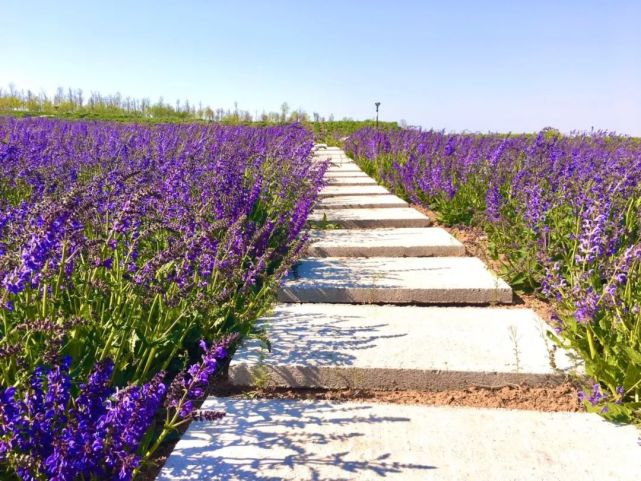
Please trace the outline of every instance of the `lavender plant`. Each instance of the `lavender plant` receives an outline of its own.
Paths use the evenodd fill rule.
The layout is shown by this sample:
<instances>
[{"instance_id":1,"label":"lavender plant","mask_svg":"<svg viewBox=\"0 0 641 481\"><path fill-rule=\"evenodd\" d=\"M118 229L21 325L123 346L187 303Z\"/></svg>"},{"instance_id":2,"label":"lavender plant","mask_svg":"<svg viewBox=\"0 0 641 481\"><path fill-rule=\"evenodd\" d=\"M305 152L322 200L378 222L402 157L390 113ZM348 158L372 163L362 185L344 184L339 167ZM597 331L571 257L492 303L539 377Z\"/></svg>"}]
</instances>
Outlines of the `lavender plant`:
<instances>
[{"instance_id":1,"label":"lavender plant","mask_svg":"<svg viewBox=\"0 0 641 481\"><path fill-rule=\"evenodd\" d=\"M641 144L639 140L602 132L564 136L549 128L536 135L451 135L433 131L403 130L386 132L364 129L348 138L346 148L366 170L411 201L435 210L444 224L470 224L482 227L488 235L490 251L504 266L503 274L516 288L535 292L552 302L556 310L554 317L556 332L552 337L560 346L573 349L583 357L587 374L594 379L583 398L586 406L616 420L641 422L641 223Z\"/></svg>"},{"instance_id":2,"label":"lavender plant","mask_svg":"<svg viewBox=\"0 0 641 481\"><path fill-rule=\"evenodd\" d=\"M109 359L97 362L86 383L77 387L78 394L73 396L74 387L70 373L71 359L67 357L50 369L39 367L32 373L29 385L22 389L8 388L0 391L0 461L6 468L3 478L14 475L25 481L47 480L64 481L89 480L131 480L171 432L194 418L218 419L224 414L217 412L201 412L194 410L193 403L204 397L204 389L228 358L230 346L237 340L237 336L230 336L209 347L202 340L203 359L178 375L167 389L164 372L157 373L149 382L139 386L133 385L116 391L110 383L115 364ZM164 421L157 427L157 418L165 411Z\"/></svg>"},{"instance_id":3,"label":"lavender plant","mask_svg":"<svg viewBox=\"0 0 641 481\"><path fill-rule=\"evenodd\" d=\"M324 167L309 163L312 135L297 125L267 128L161 125L152 127L101 123L5 119L0 122L0 192L0 322L0 379L6 386L25 381L25 374L55 354L71 355L80 371L87 374L96 360L112 358L116 384L148 381L159 369L174 372L197 351L197 340L237 332L243 337L252 333L254 320L270 305L277 282L305 245L303 227L320 185Z\"/></svg>"},{"instance_id":4,"label":"lavender plant","mask_svg":"<svg viewBox=\"0 0 641 481\"><path fill-rule=\"evenodd\" d=\"M303 228L319 190L325 166L309 162L313 136L299 125L260 128L211 125L135 125L31 119L0 119L0 282L0 381L3 403L1 464L12 466L23 479L47 479L55 470L72 469L60 479L109 478L114 472L130 473L159 446L150 445L150 427L159 409L167 410L164 425L152 438L156 444L193 415L192 401L204 393L204 381L233 354L235 343L220 347L198 366L180 374L185 367L198 361L201 339L216 339L232 333L239 339L259 335L253 322L271 306L278 282L300 253L307 239ZM83 429L101 418L110 439L104 446L113 463L102 475L77 457L87 456L88 444L83 444L84 454L62 449L64 435L86 440ZM127 416L139 424L128 427L117 425L120 410L133 409ZM89 379L79 391L75 388L78 379ZM58 398L47 402L49 390ZM59 364L60 355L72 360ZM167 390L163 379L172 380ZM162 407L165 398L173 401Z\"/></svg>"}]
</instances>

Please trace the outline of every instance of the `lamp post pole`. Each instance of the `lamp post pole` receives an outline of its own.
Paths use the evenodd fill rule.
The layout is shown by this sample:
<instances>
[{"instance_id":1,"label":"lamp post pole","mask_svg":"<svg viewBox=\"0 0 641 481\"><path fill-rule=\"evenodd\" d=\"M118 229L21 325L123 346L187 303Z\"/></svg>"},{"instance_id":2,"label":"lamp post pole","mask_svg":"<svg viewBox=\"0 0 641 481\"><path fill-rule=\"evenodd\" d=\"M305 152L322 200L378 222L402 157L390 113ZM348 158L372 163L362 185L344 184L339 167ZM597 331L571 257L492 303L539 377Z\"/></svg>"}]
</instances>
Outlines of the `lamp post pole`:
<instances>
[{"instance_id":1,"label":"lamp post pole","mask_svg":"<svg viewBox=\"0 0 641 481\"><path fill-rule=\"evenodd\" d=\"M380 102L375 102L376 112L376 129L378 129L379 123L378 113L379 111Z\"/></svg>"}]
</instances>

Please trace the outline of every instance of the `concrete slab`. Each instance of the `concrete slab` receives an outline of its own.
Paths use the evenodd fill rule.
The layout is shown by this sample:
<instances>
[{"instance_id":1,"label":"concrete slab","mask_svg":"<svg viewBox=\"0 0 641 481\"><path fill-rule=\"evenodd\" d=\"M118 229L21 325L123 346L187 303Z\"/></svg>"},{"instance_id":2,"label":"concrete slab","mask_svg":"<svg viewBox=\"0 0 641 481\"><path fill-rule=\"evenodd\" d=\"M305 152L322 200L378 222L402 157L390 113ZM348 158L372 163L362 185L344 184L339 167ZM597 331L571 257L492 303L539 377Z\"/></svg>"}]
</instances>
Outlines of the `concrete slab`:
<instances>
[{"instance_id":1,"label":"concrete slab","mask_svg":"<svg viewBox=\"0 0 641 481\"><path fill-rule=\"evenodd\" d=\"M329 147L322 149L318 149L313 152L314 155L340 155L345 156L346 154L343 150L336 148L330 147Z\"/></svg>"},{"instance_id":2,"label":"concrete slab","mask_svg":"<svg viewBox=\"0 0 641 481\"><path fill-rule=\"evenodd\" d=\"M547 340L545 323L531 310L481 307L447 307L383 306L332 304L282 304L277 306L272 314L258 321L266 330L271 346L271 352L266 352L257 341L247 341L236 354L230 368L230 380L237 385L254 385L259 379L261 385L339 389L424 390L462 389L478 384L496 387L511 384L540 385L565 380L572 363L561 351L553 357L558 370L552 369L550 361L551 342Z\"/></svg>"},{"instance_id":3,"label":"concrete slab","mask_svg":"<svg viewBox=\"0 0 641 481\"><path fill-rule=\"evenodd\" d=\"M372 178L366 175L367 176L355 177L325 177L326 185L331 186L342 186L377 185L377 182Z\"/></svg>"},{"instance_id":4,"label":"concrete slab","mask_svg":"<svg viewBox=\"0 0 641 481\"><path fill-rule=\"evenodd\" d=\"M341 168L343 165L346 168L352 168L354 163L351 159L345 158L330 158L324 157L313 160L313 163L316 164L327 161L329 162L328 168Z\"/></svg>"},{"instance_id":5,"label":"concrete slab","mask_svg":"<svg viewBox=\"0 0 641 481\"><path fill-rule=\"evenodd\" d=\"M512 290L505 282L491 273L479 259L467 257L380 258L306 258L294 266L278 292L279 302L340 303L440 304L479 304L512 302Z\"/></svg>"},{"instance_id":6,"label":"concrete slab","mask_svg":"<svg viewBox=\"0 0 641 481\"><path fill-rule=\"evenodd\" d=\"M343 152L341 151L333 151L325 149L326 150L320 150L314 153L313 156L316 157L339 157L343 158L348 156Z\"/></svg>"},{"instance_id":7,"label":"concrete slab","mask_svg":"<svg viewBox=\"0 0 641 481\"><path fill-rule=\"evenodd\" d=\"M439 228L394 228L392 229L378 229L356 230L347 229L317 230L311 232L311 242L307 251L308 255L318 257L404 257L461 256L465 255L465 248L460 242L443 229Z\"/></svg>"},{"instance_id":8,"label":"concrete slab","mask_svg":"<svg viewBox=\"0 0 641 481\"><path fill-rule=\"evenodd\" d=\"M317 160L321 161L329 159L331 167L339 167L343 165L351 166L355 162L348 157L333 155L328 156L330 157L326 156L318 157Z\"/></svg>"},{"instance_id":9,"label":"concrete slab","mask_svg":"<svg viewBox=\"0 0 641 481\"><path fill-rule=\"evenodd\" d=\"M337 165L330 165L327 170L327 174L337 172L335 173L350 172L363 172L358 165L352 162L347 162Z\"/></svg>"},{"instance_id":10,"label":"concrete slab","mask_svg":"<svg viewBox=\"0 0 641 481\"><path fill-rule=\"evenodd\" d=\"M331 166L333 167L337 167L346 166L344 167L353 166L357 166L353 159L350 158L345 156L343 159L348 159L344 162L341 162L341 165L337 166Z\"/></svg>"},{"instance_id":11,"label":"concrete slab","mask_svg":"<svg viewBox=\"0 0 641 481\"><path fill-rule=\"evenodd\" d=\"M326 149L325 149L314 152L313 157L323 158L327 157L340 158L344 158L348 156L343 152L341 151L334 151Z\"/></svg>"},{"instance_id":12,"label":"concrete slab","mask_svg":"<svg viewBox=\"0 0 641 481\"><path fill-rule=\"evenodd\" d=\"M329 171L325 173L325 178L329 179L350 178L363 178L372 179L364 172L360 171Z\"/></svg>"},{"instance_id":13,"label":"concrete slab","mask_svg":"<svg viewBox=\"0 0 641 481\"><path fill-rule=\"evenodd\" d=\"M325 158L329 157L334 158L345 158L349 157L344 153L345 152L326 149L322 149L313 153L312 157L319 158Z\"/></svg>"},{"instance_id":14,"label":"concrete slab","mask_svg":"<svg viewBox=\"0 0 641 481\"><path fill-rule=\"evenodd\" d=\"M335 209L317 209L312 212L308 218L309 222L317 222L326 221L341 228L375 228L398 227L428 227L431 223L430 219L416 210L406 207L398 208L357 208Z\"/></svg>"},{"instance_id":15,"label":"concrete slab","mask_svg":"<svg viewBox=\"0 0 641 481\"><path fill-rule=\"evenodd\" d=\"M367 186L327 186L322 189L319 194L320 197L339 196L370 195L388 195L391 193L381 185L369 185Z\"/></svg>"},{"instance_id":16,"label":"concrete slab","mask_svg":"<svg viewBox=\"0 0 641 481\"><path fill-rule=\"evenodd\" d=\"M346 155L345 151L328 148L327 149L323 149L315 151L314 154L316 156L325 156L323 155L332 156L346 156Z\"/></svg>"},{"instance_id":17,"label":"concrete slab","mask_svg":"<svg viewBox=\"0 0 641 481\"><path fill-rule=\"evenodd\" d=\"M327 401L261 400L229 398L208 398L203 405L204 409L227 412L225 418L217 422L193 422L176 446L158 477L158 481L208 481L212 480L245 481L371 481L375 480L400 481L637 481L641 476L637 428L630 426L621 427L606 422L593 413L550 413L527 411L365 403L335 403Z\"/></svg>"},{"instance_id":18,"label":"concrete slab","mask_svg":"<svg viewBox=\"0 0 641 481\"><path fill-rule=\"evenodd\" d=\"M375 195L373 196L345 196L325 197L317 204L317 208L324 209L340 209L363 208L391 208L408 207L408 203L396 196L392 195Z\"/></svg>"}]
</instances>

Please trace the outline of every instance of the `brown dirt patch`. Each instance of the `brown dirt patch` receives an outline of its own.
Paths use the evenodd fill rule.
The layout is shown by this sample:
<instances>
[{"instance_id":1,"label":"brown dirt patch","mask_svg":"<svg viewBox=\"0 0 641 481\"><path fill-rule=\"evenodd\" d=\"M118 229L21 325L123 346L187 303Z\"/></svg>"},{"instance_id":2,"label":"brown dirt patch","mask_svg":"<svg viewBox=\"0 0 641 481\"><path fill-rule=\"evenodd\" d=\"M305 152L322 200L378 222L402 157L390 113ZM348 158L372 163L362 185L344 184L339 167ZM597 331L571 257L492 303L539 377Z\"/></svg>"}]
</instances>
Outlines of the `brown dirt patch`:
<instances>
[{"instance_id":1,"label":"brown dirt patch","mask_svg":"<svg viewBox=\"0 0 641 481\"><path fill-rule=\"evenodd\" d=\"M435 391L387 391L365 390L340 390L276 388L245 388L233 386L219 386L211 394L226 397L337 401L335 402L377 402L439 406L481 407L544 411L545 412L576 412L582 409L578 399L578 389L569 381L560 385L533 387L525 385L511 385L495 388L477 386L459 390Z\"/></svg>"}]
</instances>

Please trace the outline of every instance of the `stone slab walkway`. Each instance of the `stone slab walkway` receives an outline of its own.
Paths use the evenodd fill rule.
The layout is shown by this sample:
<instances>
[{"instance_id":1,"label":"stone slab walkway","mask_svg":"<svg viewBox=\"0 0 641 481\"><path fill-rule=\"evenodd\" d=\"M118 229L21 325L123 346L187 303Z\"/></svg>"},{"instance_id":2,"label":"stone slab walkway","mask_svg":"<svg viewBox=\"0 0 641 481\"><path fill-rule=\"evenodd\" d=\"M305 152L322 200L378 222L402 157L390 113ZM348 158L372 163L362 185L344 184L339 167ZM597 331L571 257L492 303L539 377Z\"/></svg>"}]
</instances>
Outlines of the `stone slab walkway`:
<instances>
[{"instance_id":1,"label":"stone slab walkway","mask_svg":"<svg viewBox=\"0 0 641 481\"><path fill-rule=\"evenodd\" d=\"M377 185L376 181L370 177L365 175L366 176L348 177L326 177L326 186L349 186L372 185Z\"/></svg>"},{"instance_id":2,"label":"stone slab walkway","mask_svg":"<svg viewBox=\"0 0 641 481\"><path fill-rule=\"evenodd\" d=\"M327 186L323 188L319 194L320 198L332 196L348 196L363 195L367 196L376 195L390 195L389 191L383 187L378 185L370 185L366 186Z\"/></svg>"},{"instance_id":3,"label":"stone slab walkway","mask_svg":"<svg viewBox=\"0 0 641 481\"><path fill-rule=\"evenodd\" d=\"M327 174L338 173L364 173L355 163L351 162L346 162L339 165L330 165L327 170Z\"/></svg>"},{"instance_id":4,"label":"stone slab walkway","mask_svg":"<svg viewBox=\"0 0 641 481\"><path fill-rule=\"evenodd\" d=\"M506 283L490 272L479 259L466 257L378 258L305 258L297 264L278 291L279 302L343 303L444 304L487 304L512 302L512 290Z\"/></svg>"},{"instance_id":5,"label":"stone slab walkway","mask_svg":"<svg viewBox=\"0 0 641 481\"><path fill-rule=\"evenodd\" d=\"M384 208L346 208L318 209L311 213L309 217L309 222L322 222L326 221L340 228L374 228L397 227L427 227L431 225L431 220L426 216L414 209L406 207L386 207Z\"/></svg>"},{"instance_id":6,"label":"stone slab walkway","mask_svg":"<svg viewBox=\"0 0 641 481\"><path fill-rule=\"evenodd\" d=\"M320 209L347 209L396 208L408 207L407 202L394 195L384 195L362 196L354 195L352 196L342 196L326 197L320 200L316 206Z\"/></svg>"},{"instance_id":7,"label":"stone slab walkway","mask_svg":"<svg viewBox=\"0 0 641 481\"><path fill-rule=\"evenodd\" d=\"M346 229L318 230L312 231L310 235L310 244L307 251L308 255L314 257L427 257L438 256L442 257L461 256L465 255L465 249L462 244L442 228L388 228L386 229L368 229L350 230Z\"/></svg>"},{"instance_id":8,"label":"stone slab walkway","mask_svg":"<svg viewBox=\"0 0 641 481\"><path fill-rule=\"evenodd\" d=\"M461 307L376 306L332 304L282 304L262 322L272 345L272 352L265 358L264 348L257 342L250 343L236 356L230 372L231 381L240 385L253 385L259 376L264 384L288 387L315 387L337 389L431 390L462 389L475 385L498 386L523 383L536 385L565 380L564 372L572 367L572 363L562 352L550 353L552 347L545 334L547 327L535 313L528 309Z\"/></svg>"},{"instance_id":9,"label":"stone slab walkway","mask_svg":"<svg viewBox=\"0 0 641 481\"><path fill-rule=\"evenodd\" d=\"M371 179L366 173L361 171L346 170L342 170L336 171L330 170L326 172L326 178L329 179L352 178L364 178Z\"/></svg>"},{"instance_id":10,"label":"stone slab walkway","mask_svg":"<svg viewBox=\"0 0 641 481\"><path fill-rule=\"evenodd\" d=\"M216 423L194 422L183 436L158 478L162 481L194 480L279 481L596 481L638 481L640 476L638 434L634 427L618 427L603 421L598 417L581 414L383 404L314 402L275 400L210 400L205 403L205 408L226 411L227 417Z\"/></svg>"}]
</instances>

